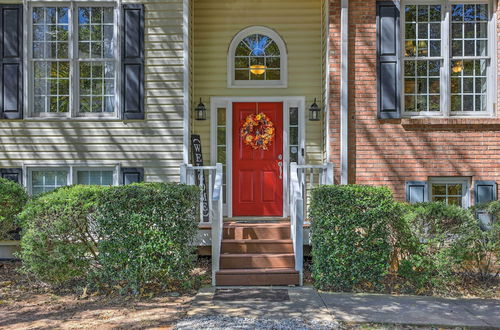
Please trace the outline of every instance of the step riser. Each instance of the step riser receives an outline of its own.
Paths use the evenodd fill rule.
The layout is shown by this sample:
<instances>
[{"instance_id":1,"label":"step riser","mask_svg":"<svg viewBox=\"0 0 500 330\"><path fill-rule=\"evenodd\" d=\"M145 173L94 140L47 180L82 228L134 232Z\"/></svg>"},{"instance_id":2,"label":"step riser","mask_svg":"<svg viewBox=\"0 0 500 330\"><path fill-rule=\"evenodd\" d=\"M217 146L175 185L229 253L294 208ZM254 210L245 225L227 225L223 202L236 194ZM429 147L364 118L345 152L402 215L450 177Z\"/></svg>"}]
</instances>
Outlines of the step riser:
<instances>
[{"instance_id":1,"label":"step riser","mask_svg":"<svg viewBox=\"0 0 500 330\"><path fill-rule=\"evenodd\" d=\"M250 243L251 241L248 243L225 243L223 240L221 248L222 253L232 253L236 254L249 253L293 253L293 246L291 242L289 243Z\"/></svg>"},{"instance_id":2,"label":"step riser","mask_svg":"<svg viewBox=\"0 0 500 330\"><path fill-rule=\"evenodd\" d=\"M264 257L257 257L253 256L243 255L236 257L228 257L221 254L220 263L220 269L244 269L267 268L295 268L294 260L294 256Z\"/></svg>"},{"instance_id":3,"label":"step riser","mask_svg":"<svg viewBox=\"0 0 500 330\"><path fill-rule=\"evenodd\" d=\"M223 230L223 239L235 239L239 240L246 239L250 240L253 239L272 239L276 240L281 239L290 239L291 235L290 227L286 226L288 227L264 228L235 227L225 228Z\"/></svg>"},{"instance_id":4,"label":"step riser","mask_svg":"<svg viewBox=\"0 0 500 330\"><path fill-rule=\"evenodd\" d=\"M216 285L221 286L247 286L270 285L299 285L299 274L268 274L234 275L224 275L216 274Z\"/></svg>"}]
</instances>

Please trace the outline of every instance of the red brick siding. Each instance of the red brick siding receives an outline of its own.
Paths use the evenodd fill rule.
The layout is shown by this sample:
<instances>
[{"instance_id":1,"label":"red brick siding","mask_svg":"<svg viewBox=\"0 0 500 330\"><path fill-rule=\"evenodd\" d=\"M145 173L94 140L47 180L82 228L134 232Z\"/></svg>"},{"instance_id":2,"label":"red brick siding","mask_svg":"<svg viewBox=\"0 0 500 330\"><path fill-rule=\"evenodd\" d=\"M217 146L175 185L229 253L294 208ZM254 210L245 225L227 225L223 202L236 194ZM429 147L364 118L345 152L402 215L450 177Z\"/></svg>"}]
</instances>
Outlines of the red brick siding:
<instances>
[{"instance_id":1,"label":"red brick siding","mask_svg":"<svg viewBox=\"0 0 500 330\"><path fill-rule=\"evenodd\" d=\"M405 199L405 181L425 180L433 176L463 176L470 177L474 180L496 180L500 185L500 117L497 105L497 119L419 119L377 120L376 59L376 0L351 0L349 8L349 173L349 183L390 186L398 199ZM336 71L332 69L331 76L330 129L331 161L339 165L340 132L338 123L339 115L339 77ZM337 11L339 1L333 1L331 11L331 45L336 45L340 29L340 9ZM331 51L330 63L340 63L340 53ZM500 23L497 29L500 35Z\"/></svg>"}]
</instances>

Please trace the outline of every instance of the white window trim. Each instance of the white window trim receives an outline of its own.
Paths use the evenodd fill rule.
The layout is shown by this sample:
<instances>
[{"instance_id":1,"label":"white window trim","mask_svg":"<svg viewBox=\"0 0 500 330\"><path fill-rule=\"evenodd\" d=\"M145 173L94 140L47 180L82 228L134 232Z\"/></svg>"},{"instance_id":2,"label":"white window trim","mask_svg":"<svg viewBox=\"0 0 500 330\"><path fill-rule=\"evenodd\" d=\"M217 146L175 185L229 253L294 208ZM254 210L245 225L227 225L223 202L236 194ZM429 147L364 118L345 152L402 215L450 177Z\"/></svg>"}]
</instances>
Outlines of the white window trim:
<instances>
[{"instance_id":1,"label":"white window trim","mask_svg":"<svg viewBox=\"0 0 500 330\"><path fill-rule=\"evenodd\" d=\"M269 28L261 26L251 26L240 31L232 40L229 47L227 55L227 88L287 88L288 74L287 49L282 37L276 32ZM234 79L234 71L235 67L234 62L235 51L240 42L245 38L254 34L259 34L266 35L274 41L278 47L280 52L280 80L256 80L242 81Z\"/></svg>"},{"instance_id":2,"label":"white window trim","mask_svg":"<svg viewBox=\"0 0 500 330\"><path fill-rule=\"evenodd\" d=\"M26 165L26 163L23 167L23 184L26 188L29 194L32 195L32 173L35 171L67 171L67 186L77 184L77 171L113 171L113 186L121 185L120 178L120 174L121 166L118 164L102 165L104 164L58 164L36 165Z\"/></svg>"},{"instance_id":3,"label":"white window trim","mask_svg":"<svg viewBox=\"0 0 500 330\"><path fill-rule=\"evenodd\" d=\"M433 201L432 186L434 184L462 184L462 208L469 208L471 204L470 197L470 192L471 182L470 178L464 177L431 177L428 181L428 195L429 201Z\"/></svg>"},{"instance_id":4,"label":"white window trim","mask_svg":"<svg viewBox=\"0 0 500 330\"><path fill-rule=\"evenodd\" d=\"M121 44L119 31L121 30L121 16L118 1L113 0L83 1L43 1L39 0L33 1L25 0L27 4L24 7L24 26L25 26L23 38L24 42L24 65L25 69L24 84L24 95L26 110L26 119L32 120L85 119L120 119L121 99L120 100L121 80ZM34 7L66 7L70 8L68 21L69 29L69 43L68 47L70 67L70 110L66 113L39 113L35 114L33 107L34 92L33 83L33 71L32 67L33 59L32 48L33 30L32 15ZM114 32L115 93L114 112L106 113L83 113L79 112L79 73L78 42L78 32L73 29L78 26L77 15L72 14L80 7L86 6L105 7L110 7L114 8L115 27Z\"/></svg>"},{"instance_id":5,"label":"white window trim","mask_svg":"<svg viewBox=\"0 0 500 330\"><path fill-rule=\"evenodd\" d=\"M400 99L402 111L402 116L408 118L436 117L445 118L490 118L495 116L497 92L497 35L496 24L497 18L495 1L489 0L470 0L466 1L452 0L401 0L400 31L401 31L400 40L401 44L400 57L401 58L400 65L401 75L400 80L401 86ZM450 74L451 49L450 45L451 25L450 18L451 4L488 4L489 13L488 32L488 56L486 56L488 62L487 83L487 110L484 112L469 112L463 111L451 113L451 78ZM441 60L440 85L441 94L440 111L414 112L405 111L404 97L405 93L404 88L404 73L405 17L404 6L409 5L420 5L427 5L440 4L442 8L441 33L441 56L421 58L427 60L437 59ZM477 59L481 57L471 57Z\"/></svg>"}]
</instances>

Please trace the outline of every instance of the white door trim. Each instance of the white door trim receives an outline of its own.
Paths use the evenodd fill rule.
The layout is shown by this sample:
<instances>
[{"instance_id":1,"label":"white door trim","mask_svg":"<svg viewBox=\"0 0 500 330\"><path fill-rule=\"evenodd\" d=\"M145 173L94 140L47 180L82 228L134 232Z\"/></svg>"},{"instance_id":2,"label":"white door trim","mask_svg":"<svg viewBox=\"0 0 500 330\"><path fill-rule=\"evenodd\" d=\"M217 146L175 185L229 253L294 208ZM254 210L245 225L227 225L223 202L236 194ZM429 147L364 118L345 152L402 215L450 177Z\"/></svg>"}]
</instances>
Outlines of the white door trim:
<instances>
[{"instance_id":1,"label":"white door trim","mask_svg":"<svg viewBox=\"0 0 500 330\"><path fill-rule=\"evenodd\" d=\"M299 163L303 164L305 155L305 96L250 97L210 97L210 153L211 164L215 166L217 158L217 108L226 108L226 203L224 209L224 214L229 217L232 217L232 123L232 105L236 102L283 102L283 170L283 217L289 216L288 204L289 205L288 181L289 173L289 138L288 134L289 130L289 109L293 107L298 107L299 125L299 143L300 147L299 154Z\"/></svg>"}]
</instances>

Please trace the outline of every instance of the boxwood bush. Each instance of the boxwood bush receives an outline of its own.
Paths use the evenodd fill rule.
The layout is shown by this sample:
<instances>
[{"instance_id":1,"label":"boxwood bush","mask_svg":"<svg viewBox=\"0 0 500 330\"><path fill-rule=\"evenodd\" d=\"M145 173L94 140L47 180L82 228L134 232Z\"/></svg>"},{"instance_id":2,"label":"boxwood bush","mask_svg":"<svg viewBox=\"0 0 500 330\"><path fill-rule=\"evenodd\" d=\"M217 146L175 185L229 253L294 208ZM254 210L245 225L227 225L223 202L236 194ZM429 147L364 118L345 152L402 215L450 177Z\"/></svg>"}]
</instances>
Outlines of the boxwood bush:
<instances>
[{"instance_id":1,"label":"boxwood bush","mask_svg":"<svg viewBox=\"0 0 500 330\"><path fill-rule=\"evenodd\" d=\"M20 216L23 227L20 256L23 262L23 271L46 283L75 289L86 285L101 290L140 293L152 288L171 289L179 289L190 284L190 273L194 266L194 247L191 243L196 235L199 198L198 189L194 187L173 184L153 183L142 183L125 186L108 187L94 186L79 186L63 187L39 196L28 203Z\"/></svg>"},{"instance_id":2,"label":"boxwood bush","mask_svg":"<svg viewBox=\"0 0 500 330\"><path fill-rule=\"evenodd\" d=\"M16 230L18 227L16 220L16 216L20 213L28 199L28 196L23 187L16 183L6 179L0 178L0 240L8 240L16 238Z\"/></svg>"},{"instance_id":3,"label":"boxwood bush","mask_svg":"<svg viewBox=\"0 0 500 330\"><path fill-rule=\"evenodd\" d=\"M99 243L99 260L101 267L98 276L98 282L108 288L118 288L122 292L140 293L144 290L159 289L166 290L170 289L179 290L192 284L190 275L195 263L195 247L192 243L197 231L197 222L199 197L198 187L172 184L149 183L117 187L112 189L101 199L97 215L98 231L101 239Z\"/></svg>"},{"instance_id":4,"label":"boxwood bush","mask_svg":"<svg viewBox=\"0 0 500 330\"><path fill-rule=\"evenodd\" d=\"M394 218L400 218L402 210L399 204L394 202L391 191L387 188L383 187L352 185L322 186L313 191L310 209L312 244L312 255L313 259L312 274L315 286L323 290L331 290L350 291L361 286L378 286L388 270L392 249L390 224L394 222Z\"/></svg>"},{"instance_id":5,"label":"boxwood bush","mask_svg":"<svg viewBox=\"0 0 500 330\"><path fill-rule=\"evenodd\" d=\"M19 255L23 262L23 271L42 281L57 285L62 285L87 279L93 268L97 267L97 243L99 239L96 230L96 224L93 215L98 206L98 199L111 188L97 186L73 186L69 187L62 187L49 193L43 194L32 200L27 204L20 216L23 229L21 243L21 251Z\"/></svg>"}]
</instances>

